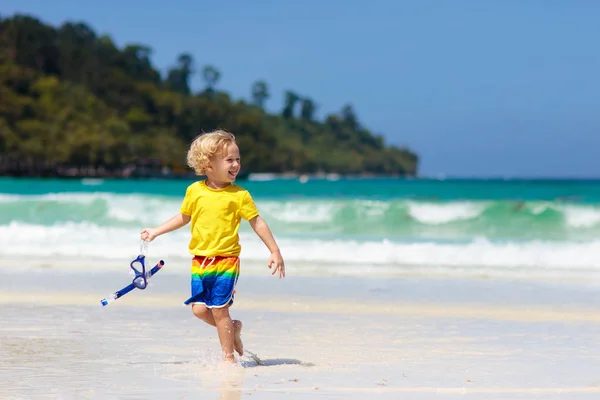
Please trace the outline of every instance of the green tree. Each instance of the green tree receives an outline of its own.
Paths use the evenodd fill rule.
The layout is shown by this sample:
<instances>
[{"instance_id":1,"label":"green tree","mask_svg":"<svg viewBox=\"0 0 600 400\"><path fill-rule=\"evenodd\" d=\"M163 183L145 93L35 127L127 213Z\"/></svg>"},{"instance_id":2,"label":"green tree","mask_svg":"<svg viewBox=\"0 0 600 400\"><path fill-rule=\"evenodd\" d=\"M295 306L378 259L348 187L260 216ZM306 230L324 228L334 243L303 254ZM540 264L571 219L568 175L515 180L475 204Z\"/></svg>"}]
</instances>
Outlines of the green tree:
<instances>
[{"instance_id":1,"label":"green tree","mask_svg":"<svg viewBox=\"0 0 600 400\"><path fill-rule=\"evenodd\" d=\"M252 87L252 95L253 103L260 108L264 108L264 103L270 96L267 85L265 81L259 80L254 83Z\"/></svg>"},{"instance_id":2,"label":"green tree","mask_svg":"<svg viewBox=\"0 0 600 400\"><path fill-rule=\"evenodd\" d=\"M341 113L342 119L351 129L356 130L359 128L358 120L356 114L352 105L348 104L342 108Z\"/></svg>"},{"instance_id":3,"label":"green tree","mask_svg":"<svg viewBox=\"0 0 600 400\"><path fill-rule=\"evenodd\" d=\"M284 108L282 112L282 116L286 119L289 119L294 117L295 107L298 101L300 100L300 96L295 93L291 91L286 91L285 94L285 104Z\"/></svg>"},{"instance_id":4,"label":"green tree","mask_svg":"<svg viewBox=\"0 0 600 400\"><path fill-rule=\"evenodd\" d=\"M310 122L313 118L316 107L314 103L311 99L307 98L305 98L301 100L301 118Z\"/></svg>"},{"instance_id":5,"label":"green tree","mask_svg":"<svg viewBox=\"0 0 600 400\"><path fill-rule=\"evenodd\" d=\"M195 71L193 67L194 63L191 55L187 53L183 53L178 56L178 63L177 67L170 69L167 76L166 86L171 90L183 94L188 95L191 93L190 84L190 80Z\"/></svg>"},{"instance_id":6,"label":"green tree","mask_svg":"<svg viewBox=\"0 0 600 400\"><path fill-rule=\"evenodd\" d=\"M212 95L215 91L214 89L221 76L221 74L214 66L208 65L203 68L203 78L205 82L205 93Z\"/></svg>"},{"instance_id":7,"label":"green tree","mask_svg":"<svg viewBox=\"0 0 600 400\"><path fill-rule=\"evenodd\" d=\"M151 62L152 49L144 44L130 43L119 49L108 35L98 35L84 22L67 22L56 28L30 16L15 15L0 19L0 173L55 174L69 177L97 167L120 176L131 174L145 176L148 166L169 167L180 173L191 173L185 162L186 148L199 133L219 128L234 132L244 156L244 172L284 172L313 173L319 171L345 173L371 173L416 175L419 156L405 148L386 145L381 135L376 135L360 124L352 105L345 105L337 115L328 115L323 122L316 119L314 101L293 91L286 91L282 112L270 115L263 108L270 91L264 81L256 81L252 87L252 104L233 99L229 94L216 88L221 75L216 67L208 65L201 72L207 88L201 94L191 94L191 78L195 72L193 56L182 52L164 79Z\"/></svg>"}]
</instances>

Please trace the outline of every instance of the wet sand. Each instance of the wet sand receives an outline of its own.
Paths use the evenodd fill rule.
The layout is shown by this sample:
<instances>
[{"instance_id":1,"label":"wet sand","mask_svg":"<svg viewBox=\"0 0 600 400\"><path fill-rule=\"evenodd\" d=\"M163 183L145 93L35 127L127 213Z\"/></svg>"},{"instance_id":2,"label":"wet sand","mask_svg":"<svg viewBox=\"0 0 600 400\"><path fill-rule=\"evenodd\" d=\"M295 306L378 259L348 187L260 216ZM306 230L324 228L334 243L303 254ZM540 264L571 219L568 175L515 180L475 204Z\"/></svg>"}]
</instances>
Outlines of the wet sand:
<instances>
[{"instance_id":1,"label":"wet sand","mask_svg":"<svg viewBox=\"0 0 600 400\"><path fill-rule=\"evenodd\" d=\"M131 279L126 272L48 268L18 270L4 265L0 270L0 399L269 399L292 398L355 399L373 398L448 399L470 398L479 399L597 399L600 395L600 285L594 282L550 282L392 278L365 279L342 277L293 277L293 273L284 280L256 275L240 277L236 302L230 313L245 322L243 337L245 348L259 355L264 365L242 356L239 367L226 370L219 368L220 354L216 330L193 317L190 309L182 304L188 294L188 276L184 273L165 270L155 277L149 290L133 292L103 308L98 301L109 293L127 284Z\"/></svg>"}]
</instances>

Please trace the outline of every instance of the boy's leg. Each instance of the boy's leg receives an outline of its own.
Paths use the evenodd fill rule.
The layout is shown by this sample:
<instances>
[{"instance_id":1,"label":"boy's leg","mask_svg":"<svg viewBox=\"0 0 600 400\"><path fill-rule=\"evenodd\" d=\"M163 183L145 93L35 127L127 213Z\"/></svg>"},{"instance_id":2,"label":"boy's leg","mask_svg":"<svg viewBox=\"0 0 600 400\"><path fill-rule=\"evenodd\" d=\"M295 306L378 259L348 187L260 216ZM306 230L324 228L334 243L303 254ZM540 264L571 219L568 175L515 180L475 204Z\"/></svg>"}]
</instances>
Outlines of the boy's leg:
<instances>
[{"instance_id":1,"label":"boy's leg","mask_svg":"<svg viewBox=\"0 0 600 400\"><path fill-rule=\"evenodd\" d=\"M213 315L210 309L208 308L203 304L195 303L196 304L192 304L192 310L195 316L210 325L215 326L216 326Z\"/></svg>"},{"instance_id":2,"label":"boy's leg","mask_svg":"<svg viewBox=\"0 0 600 400\"><path fill-rule=\"evenodd\" d=\"M196 303L192 305L192 310L195 316L212 326L216 326L215 318L214 318L212 310L218 310L216 309L209 309L203 304ZM242 322L238 320L231 320L234 327L234 348L238 353L241 357L243 354L243 344L241 338ZM225 308L228 310L229 306ZM228 311L226 315L229 315Z\"/></svg>"},{"instance_id":3,"label":"boy's leg","mask_svg":"<svg viewBox=\"0 0 600 400\"><path fill-rule=\"evenodd\" d=\"M241 332L243 325L241 321L239 320L233 320L234 330L235 333L234 338L234 348L238 353L241 356L243 356L243 343L241 339Z\"/></svg>"},{"instance_id":4,"label":"boy's leg","mask_svg":"<svg viewBox=\"0 0 600 400\"><path fill-rule=\"evenodd\" d=\"M224 355L224 360L233 362L234 358L233 352L234 348L240 355L243 355L243 346L240 335L241 333L242 325L241 321L235 320L237 321L232 320L229 314L229 306L219 308L212 308L212 313L217 330Z\"/></svg>"}]
</instances>

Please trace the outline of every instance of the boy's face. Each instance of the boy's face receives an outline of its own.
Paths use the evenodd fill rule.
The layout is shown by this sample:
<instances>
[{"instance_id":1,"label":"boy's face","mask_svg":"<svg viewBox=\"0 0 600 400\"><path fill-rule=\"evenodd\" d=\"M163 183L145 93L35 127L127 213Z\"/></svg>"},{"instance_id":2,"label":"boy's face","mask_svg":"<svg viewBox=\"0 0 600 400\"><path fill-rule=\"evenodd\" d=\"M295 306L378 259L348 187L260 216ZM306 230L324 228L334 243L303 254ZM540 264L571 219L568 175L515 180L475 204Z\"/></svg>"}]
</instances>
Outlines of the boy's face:
<instances>
[{"instance_id":1,"label":"boy's face","mask_svg":"<svg viewBox=\"0 0 600 400\"><path fill-rule=\"evenodd\" d=\"M210 165L208 172L211 176L208 177L216 182L229 183L234 182L240 170L241 164L239 149L235 143L230 143L225 149L224 153L216 156L210 160Z\"/></svg>"}]
</instances>

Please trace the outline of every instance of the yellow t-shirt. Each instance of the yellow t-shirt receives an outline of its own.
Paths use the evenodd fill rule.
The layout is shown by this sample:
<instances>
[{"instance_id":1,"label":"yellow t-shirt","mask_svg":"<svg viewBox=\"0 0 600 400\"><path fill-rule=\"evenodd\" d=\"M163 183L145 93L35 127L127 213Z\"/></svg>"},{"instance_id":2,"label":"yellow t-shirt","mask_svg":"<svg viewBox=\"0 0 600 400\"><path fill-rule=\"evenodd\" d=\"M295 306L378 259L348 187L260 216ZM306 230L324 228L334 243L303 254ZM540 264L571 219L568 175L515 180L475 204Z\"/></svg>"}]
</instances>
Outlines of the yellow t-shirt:
<instances>
[{"instance_id":1,"label":"yellow t-shirt","mask_svg":"<svg viewBox=\"0 0 600 400\"><path fill-rule=\"evenodd\" d=\"M239 256L241 252L241 247L238 234L241 218L250 220L259 215L258 211L249 192L239 186L232 184L222 189L214 189L207 186L204 179L188 186L185 197L180 208L180 212L191 217L191 232L192 236L189 246L190 254L209 257L216 256Z\"/></svg>"}]
</instances>

